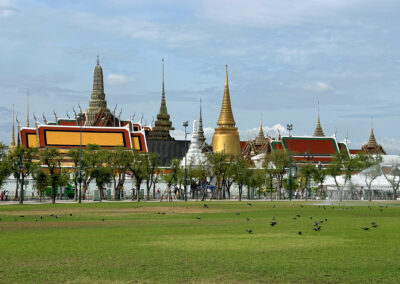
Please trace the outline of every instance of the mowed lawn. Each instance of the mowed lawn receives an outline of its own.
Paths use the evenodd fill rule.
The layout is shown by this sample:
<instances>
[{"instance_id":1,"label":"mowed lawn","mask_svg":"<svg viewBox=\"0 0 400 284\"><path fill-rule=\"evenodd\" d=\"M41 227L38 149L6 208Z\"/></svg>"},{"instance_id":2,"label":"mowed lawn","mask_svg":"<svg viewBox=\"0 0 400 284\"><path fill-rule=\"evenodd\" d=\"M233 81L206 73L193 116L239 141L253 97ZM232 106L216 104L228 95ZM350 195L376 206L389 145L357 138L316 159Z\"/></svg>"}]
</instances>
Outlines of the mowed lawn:
<instances>
[{"instance_id":1,"label":"mowed lawn","mask_svg":"<svg viewBox=\"0 0 400 284\"><path fill-rule=\"evenodd\" d=\"M0 206L0 283L230 283L393 283L400 283L400 203L381 203L355 202L321 206L314 202L250 202L213 202L206 202L208 209L200 202L156 202L127 203L117 202L89 204L23 205ZM314 222L318 222L321 227L320 231L314 231ZM273 218L278 222L275 226L269 225ZM373 228L370 222L376 222L377 227ZM371 228L366 232L363 227Z\"/></svg>"}]
</instances>

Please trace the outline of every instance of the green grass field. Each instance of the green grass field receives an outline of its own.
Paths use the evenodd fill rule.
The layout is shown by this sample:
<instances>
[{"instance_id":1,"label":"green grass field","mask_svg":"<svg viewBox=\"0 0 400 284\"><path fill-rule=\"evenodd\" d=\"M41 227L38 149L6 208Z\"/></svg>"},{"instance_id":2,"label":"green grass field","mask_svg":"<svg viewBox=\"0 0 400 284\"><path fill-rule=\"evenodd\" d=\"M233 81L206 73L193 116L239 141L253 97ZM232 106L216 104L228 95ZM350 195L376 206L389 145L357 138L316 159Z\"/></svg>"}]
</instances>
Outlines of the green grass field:
<instances>
[{"instance_id":1,"label":"green grass field","mask_svg":"<svg viewBox=\"0 0 400 284\"><path fill-rule=\"evenodd\" d=\"M367 202L320 206L316 203L282 202L252 202L252 207L245 202L213 202L206 203L210 208L204 208L201 202L149 203L119 203L22 205L0 206L0 283L166 283L295 283L400 283L400 203L372 203L370 209ZM313 231L315 220L321 225L320 231ZM269 225L274 216L277 223L274 227ZM371 228L371 222L376 222L377 228ZM361 227L370 227L367 232Z\"/></svg>"}]
</instances>

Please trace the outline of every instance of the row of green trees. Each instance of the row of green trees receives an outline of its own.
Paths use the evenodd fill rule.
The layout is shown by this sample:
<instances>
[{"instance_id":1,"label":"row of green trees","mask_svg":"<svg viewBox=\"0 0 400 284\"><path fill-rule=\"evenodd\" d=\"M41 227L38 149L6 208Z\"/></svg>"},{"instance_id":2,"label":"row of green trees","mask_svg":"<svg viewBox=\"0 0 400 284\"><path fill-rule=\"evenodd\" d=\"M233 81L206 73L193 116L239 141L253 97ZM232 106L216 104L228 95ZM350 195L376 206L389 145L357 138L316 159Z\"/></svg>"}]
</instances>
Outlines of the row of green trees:
<instances>
[{"instance_id":1,"label":"row of green trees","mask_svg":"<svg viewBox=\"0 0 400 284\"><path fill-rule=\"evenodd\" d=\"M292 178L292 189L300 189L301 195L308 199L309 193L304 194L306 190L310 190L310 184L312 181L319 186L314 189L319 197L323 199L323 184L328 176L332 177L339 195L339 200L343 201L343 191L346 186L351 186L351 179L354 174L361 174L365 187L368 192L368 197L371 202L372 195L372 186L374 181L381 175L383 175L392 188L392 198L397 199L400 183L400 166L399 162L395 160L391 161L385 166L381 166L382 159L382 155L370 155L362 153L354 155L350 155L345 151L341 151L335 154L332 160L326 167L309 163L303 163L296 165L296 161L291 160L286 151L274 151L267 155L263 165L270 183L271 193L271 199L272 197L273 180L275 180L277 196L280 200L283 189L290 190L288 177L287 176L289 165L294 165L294 174Z\"/></svg>"},{"instance_id":2,"label":"row of green trees","mask_svg":"<svg viewBox=\"0 0 400 284\"><path fill-rule=\"evenodd\" d=\"M136 188L139 189L143 181L146 180L147 198L150 199L150 190L153 189L153 198L155 195L155 185L158 181L159 175L158 167L159 161L158 155L153 153L140 153L127 150L121 147L108 150L102 149L97 145L88 145L81 153L79 149L71 149L66 158L58 149L52 148L47 148L40 151L34 148L25 149L24 147L20 146L15 147L12 152L8 152L7 148L4 144L0 144L0 186L2 186L8 177L12 175L16 178L18 188L16 189L14 199L23 203L24 199L23 195L24 191L25 181L29 175L32 177L34 182L34 188L39 192L39 196L43 197L46 190L50 187L52 203L55 203L58 188L67 185L68 181L75 185L75 199L78 199L78 194L79 184L81 184L81 190L82 198L85 199L89 184L94 181L100 191L101 198L105 199L105 190L107 184L114 184L115 199L119 201L121 191L123 188L127 173L131 174L135 182ZM66 159L71 159L73 164L71 168L67 168L62 166ZM141 194L136 194L138 201Z\"/></svg>"},{"instance_id":3,"label":"row of green trees","mask_svg":"<svg viewBox=\"0 0 400 284\"><path fill-rule=\"evenodd\" d=\"M233 184L237 185L239 193L239 201L244 196L244 188L247 188L247 198L251 198L251 193L269 195L272 201L274 192L277 199L292 197L293 190L297 190L307 199L310 195L310 187L311 181L318 186L313 188L316 196L324 197L323 183L328 175L332 177L339 193L339 199L343 200L343 189L354 174L368 168L368 171L363 171L370 199L372 182L383 173L393 188L393 198L396 198L400 183L400 173L398 165L394 165L389 169L383 170L379 165L382 160L382 156L360 155L351 156L344 152L337 153L327 167L310 163L302 163L298 165L289 156L286 151L280 150L274 151L266 155L262 169L251 168L247 160L242 157L223 153L215 153L208 155L206 164L194 166L190 162L185 170L180 164L180 160L176 159L172 160L168 169L159 169L159 155L152 153L141 153L120 148L108 149L102 149L97 145L88 145L81 153L79 149L71 149L68 153L68 157L63 156L56 148L47 148L40 151L32 148L28 149L18 146L9 153L5 145L0 144L0 186L4 183L8 176L12 175L17 179L19 187L14 197L22 203L25 181L28 176L32 176L34 181L34 187L42 198L46 189L51 188L51 199L55 203L57 188L70 183L74 184L76 200L79 196L78 189L81 185L81 198L86 199L88 187L91 182L95 182L100 192L100 197L104 200L106 185L113 184L114 190L114 199L119 200L126 181L126 177L130 175L134 184L135 194L131 195L140 201L140 188L144 183L146 190L146 199L156 198L156 183L161 180L166 182L168 192L175 192L178 198L184 199L186 193L192 198L207 198L210 181L215 187L210 198L219 199L230 199L232 195L231 190ZM72 160L72 167L68 169L60 165L66 158ZM291 164L293 175L289 180L288 170ZM185 192L185 179L189 190Z\"/></svg>"}]
</instances>

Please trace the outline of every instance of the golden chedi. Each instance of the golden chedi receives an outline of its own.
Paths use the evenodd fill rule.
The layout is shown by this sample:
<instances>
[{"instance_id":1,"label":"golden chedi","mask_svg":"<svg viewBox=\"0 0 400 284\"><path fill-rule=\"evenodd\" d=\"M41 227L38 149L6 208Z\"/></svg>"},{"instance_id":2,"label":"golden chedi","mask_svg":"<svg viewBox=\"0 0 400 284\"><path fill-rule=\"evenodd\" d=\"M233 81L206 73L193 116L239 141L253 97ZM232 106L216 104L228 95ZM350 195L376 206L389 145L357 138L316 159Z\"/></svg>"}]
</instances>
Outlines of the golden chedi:
<instances>
[{"instance_id":1,"label":"golden chedi","mask_svg":"<svg viewBox=\"0 0 400 284\"><path fill-rule=\"evenodd\" d=\"M228 69L226 64L226 69L225 86L224 93L220 115L217 123L218 127L215 130L212 140L212 144L213 152L223 152L231 154L240 155L241 154L240 141L238 130L235 126L235 121L233 115L231 106L229 89L228 80Z\"/></svg>"}]
</instances>

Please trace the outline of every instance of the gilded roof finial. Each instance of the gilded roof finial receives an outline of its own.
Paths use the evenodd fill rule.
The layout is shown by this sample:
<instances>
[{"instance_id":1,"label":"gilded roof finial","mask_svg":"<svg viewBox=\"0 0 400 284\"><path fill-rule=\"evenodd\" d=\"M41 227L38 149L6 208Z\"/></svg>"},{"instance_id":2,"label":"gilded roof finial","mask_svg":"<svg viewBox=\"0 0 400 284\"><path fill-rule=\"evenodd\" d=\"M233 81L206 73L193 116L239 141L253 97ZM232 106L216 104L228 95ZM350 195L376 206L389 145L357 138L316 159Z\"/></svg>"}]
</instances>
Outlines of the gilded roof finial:
<instances>
[{"instance_id":1,"label":"gilded roof finial","mask_svg":"<svg viewBox=\"0 0 400 284\"><path fill-rule=\"evenodd\" d=\"M12 126L11 141L11 147L15 147L15 124L14 109L14 105L13 103L12 110Z\"/></svg>"},{"instance_id":2,"label":"gilded roof finial","mask_svg":"<svg viewBox=\"0 0 400 284\"><path fill-rule=\"evenodd\" d=\"M313 135L315 137L324 137L325 135L322 128L320 121L320 115L319 100L318 103L318 112L317 125Z\"/></svg>"},{"instance_id":3,"label":"gilded roof finial","mask_svg":"<svg viewBox=\"0 0 400 284\"><path fill-rule=\"evenodd\" d=\"M222 104L220 115L218 120L217 125L223 127L233 127L235 126L235 122L232 111L231 105L229 88L228 79L228 65L226 65L225 84L224 94Z\"/></svg>"},{"instance_id":4,"label":"gilded roof finial","mask_svg":"<svg viewBox=\"0 0 400 284\"><path fill-rule=\"evenodd\" d=\"M378 144L374 135L373 127L371 127L371 131L369 139L367 143L367 147L372 148L378 146Z\"/></svg>"},{"instance_id":5,"label":"gilded roof finial","mask_svg":"<svg viewBox=\"0 0 400 284\"><path fill-rule=\"evenodd\" d=\"M262 121L262 114L261 112L260 119L260 127L258 135L256 139L255 143L258 147L258 145L262 145L265 141L265 138L263 130Z\"/></svg>"},{"instance_id":6,"label":"gilded roof finial","mask_svg":"<svg viewBox=\"0 0 400 284\"><path fill-rule=\"evenodd\" d=\"M225 65L226 69L225 83L225 87L228 88L229 88L228 83L228 65L227 64Z\"/></svg>"}]
</instances>

